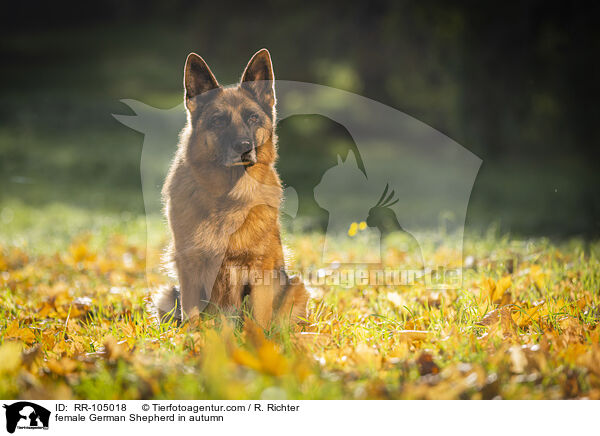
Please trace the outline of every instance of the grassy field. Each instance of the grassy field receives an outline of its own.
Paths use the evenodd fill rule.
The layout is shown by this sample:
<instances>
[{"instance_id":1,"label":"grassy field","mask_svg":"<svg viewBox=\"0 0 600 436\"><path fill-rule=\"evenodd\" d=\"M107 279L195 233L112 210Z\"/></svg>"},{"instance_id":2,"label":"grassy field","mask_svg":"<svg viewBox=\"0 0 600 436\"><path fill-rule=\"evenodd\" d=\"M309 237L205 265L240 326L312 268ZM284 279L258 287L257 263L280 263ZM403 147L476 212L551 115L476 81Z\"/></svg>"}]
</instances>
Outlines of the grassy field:
<instances>
[{"instance_id":1,"label":"grassy field","mask_svg":"<svg viewBox=\"0 0 600 436\"><path fill-rule=\"evenodd\" d=\"M221 316L202 319L182 326L155 323L146 309L148 298L145 268L148 257L159 255L165 240L151 240L147 251L145 217L119 214L96 214L56 204L34 209L15 203L3 206L0 239L0 398L22 398L143 399L147 398L276 399L387 398L400 399L517 399L600 398L600 244L573 240L555 244L543 239L522 241L491 232L465 237L463 286L458 290L432 291L421 286L401 287L356 286L351 288L328 286L315 288L307 324L296 330L280 329L264 332L249 321L242 324L237 318ZM318 258L314 235L287 235L288 240L297 257L296 267L310 267ZM339 246L345 257L352 254L353 246ZM392 262L401 262L401 253L391 250ZM441 246L440 255L455 255ZM165 280L157 271L154 280Z\"/></svg>"}]
</instances>

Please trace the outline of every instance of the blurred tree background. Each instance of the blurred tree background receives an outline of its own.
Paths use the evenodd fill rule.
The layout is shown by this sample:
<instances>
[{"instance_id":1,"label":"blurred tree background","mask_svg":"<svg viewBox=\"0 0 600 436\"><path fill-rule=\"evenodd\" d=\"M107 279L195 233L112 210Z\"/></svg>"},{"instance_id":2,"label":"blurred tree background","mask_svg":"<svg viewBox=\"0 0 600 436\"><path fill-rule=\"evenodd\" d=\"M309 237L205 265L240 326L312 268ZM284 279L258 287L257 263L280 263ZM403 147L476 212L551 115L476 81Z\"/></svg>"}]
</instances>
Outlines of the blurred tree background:
<instances>
[{"instance_id":1,"label":"blurred tree background","mask_svg":"<svg viewBox=\"0 0 600 436\"><path fill-rule=\"evenodd\" d=\"M258 3L254 2L114 1L100 2L15 2L3 6L0 48L2 56L0 122L0 225L14 218L9 209L21 204L36 207L59 202L98 212L143 214L139 169L142 135L121 125L110 114L132 112L118 100L135 99L160 108L170 108L182 102L182 69L186 55L193 50L205 58L222 84L236 81L249 57L262 46L270 49L278 79L319 83L358 93L402 111L436 128L479 156L483 161L472 195L467 224L472 229L486 229L493 223L514 234L597 237L600 233L599 148L598 118L600 33L597 26L598 8L594 2L529 1L516 3L379 1L310 5L304 1ZM303 132L300 124L282 129L288 147L294 147L302 169L324 171L310 162L318 158L322 141L344 140L334 125ZM305 178L313 183L316 175L307 174Z\"/></svg>"}]
</instances>

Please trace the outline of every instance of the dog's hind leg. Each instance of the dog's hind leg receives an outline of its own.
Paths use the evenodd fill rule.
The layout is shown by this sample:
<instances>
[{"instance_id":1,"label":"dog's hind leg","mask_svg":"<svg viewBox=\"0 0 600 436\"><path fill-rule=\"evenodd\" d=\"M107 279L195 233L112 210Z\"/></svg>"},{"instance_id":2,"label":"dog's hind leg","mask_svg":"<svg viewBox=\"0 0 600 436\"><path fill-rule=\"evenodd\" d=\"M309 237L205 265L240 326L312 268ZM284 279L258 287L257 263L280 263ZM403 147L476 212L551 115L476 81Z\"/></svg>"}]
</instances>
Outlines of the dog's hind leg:
<instances>
[{"instance_id":1,"label":"dog's hind leg","mask_svg":"<svg viewBox=\"0 0 600 436\"><path fill-rule=\"evenodd\" d=\"M280 321L285 322L298 323L303 323L307 315L307 309L308 301L310 296L303 282L296 276L288 277L285 272L286 282L277 296L274 302L274 309L276 313L275 317Z\"/></svg>"}]
</instances>

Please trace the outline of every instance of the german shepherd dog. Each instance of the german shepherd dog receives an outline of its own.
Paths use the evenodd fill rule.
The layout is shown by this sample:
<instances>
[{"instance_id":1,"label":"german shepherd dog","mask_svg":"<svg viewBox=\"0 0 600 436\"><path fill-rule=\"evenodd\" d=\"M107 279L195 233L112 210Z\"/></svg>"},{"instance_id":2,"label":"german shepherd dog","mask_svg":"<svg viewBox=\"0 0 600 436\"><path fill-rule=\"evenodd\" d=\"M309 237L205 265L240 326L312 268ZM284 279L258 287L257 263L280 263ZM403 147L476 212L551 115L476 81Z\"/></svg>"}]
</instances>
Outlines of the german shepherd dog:
<instances>
[{"instance_id":1,"label":"german shepherd dog","mask_svg":"<svg viewBox=\"0 0 600 436\"><path fill-rule=\"evenodd\" d=\"M174 263L180 287L162 290L152 298L161 318L175 314L175 318L193 317L201 312L238 311L247 307L257 323L266 329L275 319L286 319L295 322L306 316L308 293L300 280L286 276L283 250L280 234L279 209L282 197L281 183L274 166L277 157L274 76L270 54L265 48L253 55L244 71L240 83L232 87L221 87L202 58L193 52L187 56L184 75L185 105L187 112L187 123L181 134L177 150L162 191L166 214L172 238L169 254Z\"/></svg>"}]
</instances>

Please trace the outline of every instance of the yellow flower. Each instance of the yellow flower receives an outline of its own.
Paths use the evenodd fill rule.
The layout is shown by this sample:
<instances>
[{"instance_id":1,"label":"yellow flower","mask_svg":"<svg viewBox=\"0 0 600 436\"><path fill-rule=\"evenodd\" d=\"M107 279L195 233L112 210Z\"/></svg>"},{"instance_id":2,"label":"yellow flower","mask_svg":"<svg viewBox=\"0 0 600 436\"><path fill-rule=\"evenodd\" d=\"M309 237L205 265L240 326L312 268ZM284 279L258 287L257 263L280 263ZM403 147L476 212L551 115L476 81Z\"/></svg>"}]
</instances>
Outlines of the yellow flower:
<instances>
[{"instance_id":1,"label":"yellow flower","mask_svg":"<svg viewBox=\"0 0 600 436\"><path fill-rule=\"evenodd\" d=\"M359 230L363 230L366 229L367 225L368 224L364 221L361 221L358 225Z\"/></svg>"},{"instance_id":2,"label":"yellow flower","mask_svg":"<svg viewBox=\"0 0 600 436\"><path fill-rule=\"evenodd\" d=\"M358 224L355 222L353 222L350 226L350 227L348 231L348 235L352 237L356 235L358 227Z\"/></svg>"}]
</instances>

